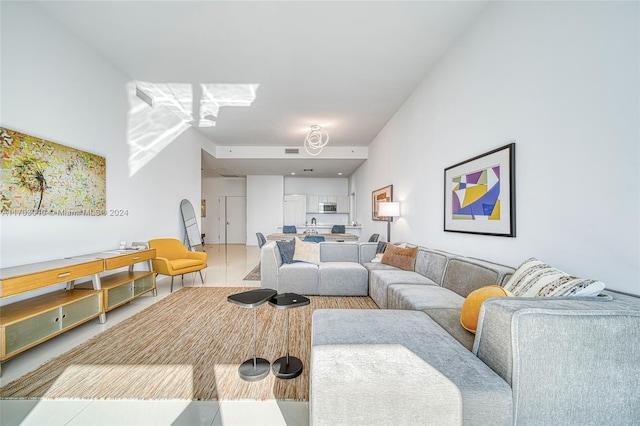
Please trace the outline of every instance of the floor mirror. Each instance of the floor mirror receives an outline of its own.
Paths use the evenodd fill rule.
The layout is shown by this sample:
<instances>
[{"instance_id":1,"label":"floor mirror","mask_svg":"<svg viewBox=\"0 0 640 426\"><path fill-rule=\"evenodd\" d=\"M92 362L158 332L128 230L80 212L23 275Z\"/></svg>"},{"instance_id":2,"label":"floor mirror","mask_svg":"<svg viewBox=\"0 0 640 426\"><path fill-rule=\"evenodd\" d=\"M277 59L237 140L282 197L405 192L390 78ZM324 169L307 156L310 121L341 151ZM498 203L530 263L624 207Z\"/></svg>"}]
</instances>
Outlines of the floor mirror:
<instances>
[{"instance_id":1,"label":"floor mirror","mask_svg":"<svg viewBox=\"0 0 640 426\"><path fill-rule=\"evenodd\" d=\"M186 245L190 250L203 252L204 250L203 243L199 229L194 209L190 201L186 199L183 199L180 204L181 213L185 229L185 237Z\"/></svg>"}]
</instances>

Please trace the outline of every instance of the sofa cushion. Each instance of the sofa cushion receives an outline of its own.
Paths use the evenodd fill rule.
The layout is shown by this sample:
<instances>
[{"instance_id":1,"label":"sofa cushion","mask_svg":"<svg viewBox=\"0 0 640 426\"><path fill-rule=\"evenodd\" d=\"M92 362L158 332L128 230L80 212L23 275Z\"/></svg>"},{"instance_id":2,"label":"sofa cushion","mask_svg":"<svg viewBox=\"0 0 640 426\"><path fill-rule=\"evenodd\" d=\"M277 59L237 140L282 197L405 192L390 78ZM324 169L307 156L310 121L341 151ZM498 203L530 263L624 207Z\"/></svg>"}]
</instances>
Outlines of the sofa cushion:
<instances>
[{"instance_id":1,"label":"sofa cushion","mask_svg":"<svg viewBox=\"0 0 640 426\"><path fill-rule=\"evenodd\" d=\"M416 254L417 256L418 247L406 248L402 248L395 246L392 244L387 244L384 254L381 259L381 263L393 266L408 271L413 271L414 269Z\"/></svg>"},{"instance_id":2,"label":"sofa cushion","mask_svg":"<svg viewBox=\"0 0 640 426\"><path fill-rule=\"evenodd\" d=\"M471 292L482 287L493 285L501 285L506 274L513 273L513 268L485 261L463 257L454 257L449 260L446 270L442 286L451 290L466 298Z\"/></svg>"},{"instance_id":3,"label":"sofa cushion","mask_svg":"<svg viewBox=\"0 0 640 426\"><path fill-rule=\"evenodd\" d=\"M469 351L472 351L475 339L475 335L462 327L460 320L460 308L430 308L423 311L437 323Z\"/></svg>"},{"instance_id":4,"label":"sofa cushion","mask_svg":"<svg viewBox=\"0 0 640 426\"><path fill-rule=\"evenodd\" d=\"M359 263L359 252L360 248L358 242L325 242L320 244L320 260L323 262L350 262Z\"/></svg>"},{"instance_id":5,"label":"sofa cushion","mask_svg":"<svg viewBox=\"0 0 640 426\"><path fill-rule=\"evenodd\" d=\"M368 271L360 263L338 262L323 262L319 264L318 275L318 295L344 296L368 296Z\"/></svg>"},{"instance_id":6,"label":"sofa cushion","mask_svg":"<svg viewBox=\"0 0 640 426\"><path fill-rule=\"evenodd\" d=\"M370 272L376 270L397 270L399 269L389 265L388 265L376 262L365 262L367 263L362 263L362 267L363 266Z\"/></svg>"},{"instance_id":7,"label":"sofa cushion","mask_svg":"<svg viewBox=\"0 0 640 426\"><path fill-rule=\"evenodd\" d=\"M377 402L371 408L382 412L390 407L382 402L403 394L399 389L403 382L392 377L411 376L418 364L411 362L403 367L403 371L386 367L395 354L392 350L378 355L382 357L365 365L359 357L348 363L338 355L347 353L361 345L401 345L416 355L437 371L438 382L431 389L427 381L420 391L437 393L440 386L440 379L445 378L455 385L460 404L457 411L463 418L455 424L511 424L512 412L512 396L510 387L497 374L461 345L427 315L418 311L322 309L313 312L312 326L311 387L311 402L314 412L316 404L331 410L339 409L354 410L369 399ZM376 382L357 392L347 392L347 386L360 386L358 378L363 376L377 378ZM448 414L433 408L431 412L423 413L422 424L441 424L434 420L438 416ZM325 358L317 349L336 348L339 352L337 357ZM406 419L395 418L380 422L379 424L416 424ZM411 411L420 412L419 406L412 406ZM439 397L435 395L429 395L428 400ZM385 399L379 399L381 395L386 395ZM442 424L450 424L445 419ZM363 400L362 395L370 396Z\"/></svg>"},{"instance_id":8,"label":"sofa cushion","mask_svg":"<svg viewBox=\"0 0 640 426\"><path fill-rule=\"evenodd\" d=\"M535 258L530 258L523 262L513 275L504 286L508 290L517 296L528 297L580 296L596 296L603 290L605 286L602 282L590 279L584 279L572 276L545 263Z\"/></svg>"},{"instance_id":9,"label":"sofa cushion","mask_svg":"<svg viewBox=\"0 0 640 426\"><path fill-rule=\"evenodd\" d=\"M396 284L388 287L388 294L387 309L394 309L416 310L421 311L432 308L448 308L461 309L465 299L456 293L452 291L436 285L418 285Z\"/></svg>"},{"instance_id":10,"label":"sofa cushion","mask_svg":"<svg viewBox=\"0 0 640 426\"><path fill-rule=\"evenodd\" d=\"M510 292L499 286L494 285L492 286L487 286L471 292L464 301L461 311L460 320L461 325L467 330L475 334L477 327L480 309L484 301L493 297L506 297L510 295Z\"/></svg>"},{"instance_id":11,"label":"sofa cushion","mask_svg":"<svg viewBox=\"0 0 640 426\"><path fill-rule=\"evenodd\" d=\"M279 293L292 292L304 295L318 295L318 265L302 262L296 262L291 264L284 264L279 268L278 289Z\"/></svg>"},{"instance_id":12,"label":"sofa cushion","mask_svg":"<svg viewBox=\"0 0 640 426\"><path fill-rule=\"evenodd\" d=\"M415 262L414 271L434 281L439 285L441 285L449 257L454 256L447 253L424 248L419 248Z\"/></svg>"},{"instance_id":13,"label":"sofa cushion","mask_svg":"<svg viewBox=\"0 0 640 426\"><path fill-rule=\"evenodd\" d=\"M429 284L436 285L433 281L415 272L402 270L395 268L391 269L376 269L370 270L369 281L369 296L377 303L380 308L387 308L388 292L388 286L395 284L404 284L425 285Z\"/></svg>"},{"instance_id":14,"label":"sofa cushion","mask_svg":"<svg viewBox=\"0 0 640 426\"><path fill-rule=\"evenodd\" d=\"M377 244L375 243L364 242L362 243L358 243L359 251L359 263L363 264L371 261L375 256L375 252Z\"/></svg>"},{"instance_id":15,"label":"sofa cushion","mask_svg":"<svg viewBox=\"0 0 640 426\"><path fill-rule=\"evenodd\" d=\"M295 237L295 248L293 258L294 261L297 261L311 263L316 265L320 263L320 248L319 244L312 242L306 242L301 240L297 237Z\"/></svg>"},{"instance_id":16,"label":"sofa cushion","mask_svg":"<svg viewBox=\"0 0 640 426\"><path fill-rule=\"evenodd\" d=\"M293 263L293 259L295 248L295 240L290 240L288 241L276 241L277 247L278 247L281 258L283 264L289 264Z\"/></svg>"}]
</instances>

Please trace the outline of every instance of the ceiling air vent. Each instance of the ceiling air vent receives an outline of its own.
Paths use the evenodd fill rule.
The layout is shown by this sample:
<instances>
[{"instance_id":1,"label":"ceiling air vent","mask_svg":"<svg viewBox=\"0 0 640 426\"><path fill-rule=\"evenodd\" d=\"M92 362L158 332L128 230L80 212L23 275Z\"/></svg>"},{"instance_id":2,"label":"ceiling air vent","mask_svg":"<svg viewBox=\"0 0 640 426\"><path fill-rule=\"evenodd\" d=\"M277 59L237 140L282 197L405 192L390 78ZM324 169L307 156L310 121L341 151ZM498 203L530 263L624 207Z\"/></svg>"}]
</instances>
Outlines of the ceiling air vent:
<instances>
[{"instance_id":1,"label":"ceiling air vent","mask_svg":"<svg viewBox=\"0 0 640 426\"><path fill-rule=\"evenodd\" d=\"M224 174L220 174L221 177L230 178L235 178L239 177L238 175Z\"/></svg>"},{"instance_id":2,"label":"ceiling air vent","mask_svg":"<svg viewBox=\"0 0 640 426\"><path fill-rule=\"evenodd\" d=\"M285 154L299 154L299 149L297 148L285 148Z\"/></svg>"},{"instance_id":3,"label":"ceiling air vent","mask_svg":"<svg viewBox=\"0 0 640 426\"><path fill-rule=\"evenodd\" d=\"M312 172L315 170L313 169L304 169L304 172Z\"/></svg>"},{"instance_id":4,"label":"ceiling air vent","mask_svg":"<svg viewBox=\"0 0 640 426\"><path fill-rule=\"evenodd\" d=\"M136 96L142 100L150 106L153 107L153 98L138 87L136 85Z\"/></svg>"}]
</instances>

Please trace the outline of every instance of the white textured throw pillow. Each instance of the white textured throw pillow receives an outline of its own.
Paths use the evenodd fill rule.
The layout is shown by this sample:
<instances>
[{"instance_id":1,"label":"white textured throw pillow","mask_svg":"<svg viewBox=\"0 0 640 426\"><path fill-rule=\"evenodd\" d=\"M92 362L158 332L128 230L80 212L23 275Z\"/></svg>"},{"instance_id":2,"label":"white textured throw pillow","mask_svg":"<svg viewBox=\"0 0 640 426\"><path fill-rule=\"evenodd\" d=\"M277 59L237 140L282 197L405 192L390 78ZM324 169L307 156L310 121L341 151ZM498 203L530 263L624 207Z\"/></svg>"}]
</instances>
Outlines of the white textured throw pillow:
<instances>
[{"instance_id":1,"label":"white textured throw pillow","mask_svg":"<svg viewBox=\"0 0 640 426\"><path fill-rule=\"evenodd\" d=\"M535 258L530 258L523 262L514 274L504 286L506 290L512 292L515 296L526 297L545 297L572 296L589 297L596 296L604 289L605 284L599 281L572 276L545 263Z\"/></svg>"},{"instance_id":2,"label":"white textured throw pillow","mask_svg":"<svg viewBox=\"0 0 640 426\"><path fill-rule=\"evenodd\" d=\"M317 266L320 262L320 246L318 243L310 242L306 242L301 240L297 237L295 237L295 249L293 259L294 261L298 261L316 264Z\"/></svg>"}]
</instances>

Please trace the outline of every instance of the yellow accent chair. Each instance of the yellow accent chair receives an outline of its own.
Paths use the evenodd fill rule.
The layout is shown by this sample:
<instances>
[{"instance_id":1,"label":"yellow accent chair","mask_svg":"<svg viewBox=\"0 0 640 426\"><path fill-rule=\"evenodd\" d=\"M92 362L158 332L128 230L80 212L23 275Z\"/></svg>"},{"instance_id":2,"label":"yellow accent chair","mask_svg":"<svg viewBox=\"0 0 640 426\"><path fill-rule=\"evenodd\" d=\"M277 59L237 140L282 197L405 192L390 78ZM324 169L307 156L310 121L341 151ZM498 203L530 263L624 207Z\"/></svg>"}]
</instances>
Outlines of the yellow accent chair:
<instances>
[{"instance_id":1,"label":"yellow accent chair","mask_svg":"<svg viewBox=\"0 0 640 426\"><path fill-rule=\"evenodd\" d=\"M152 260L153 270L158 274L171 276L171 293L173 289L173 278L177 275L181 275L183 281L183 275L187 273L199 271L203 285L204 281L201 270L207 267L207 253L203 252L189 251L179 240L172 238L161 238L155 239L149 241L149 248L156 248L156 258Z\"/></svg>"}]
</instances>

